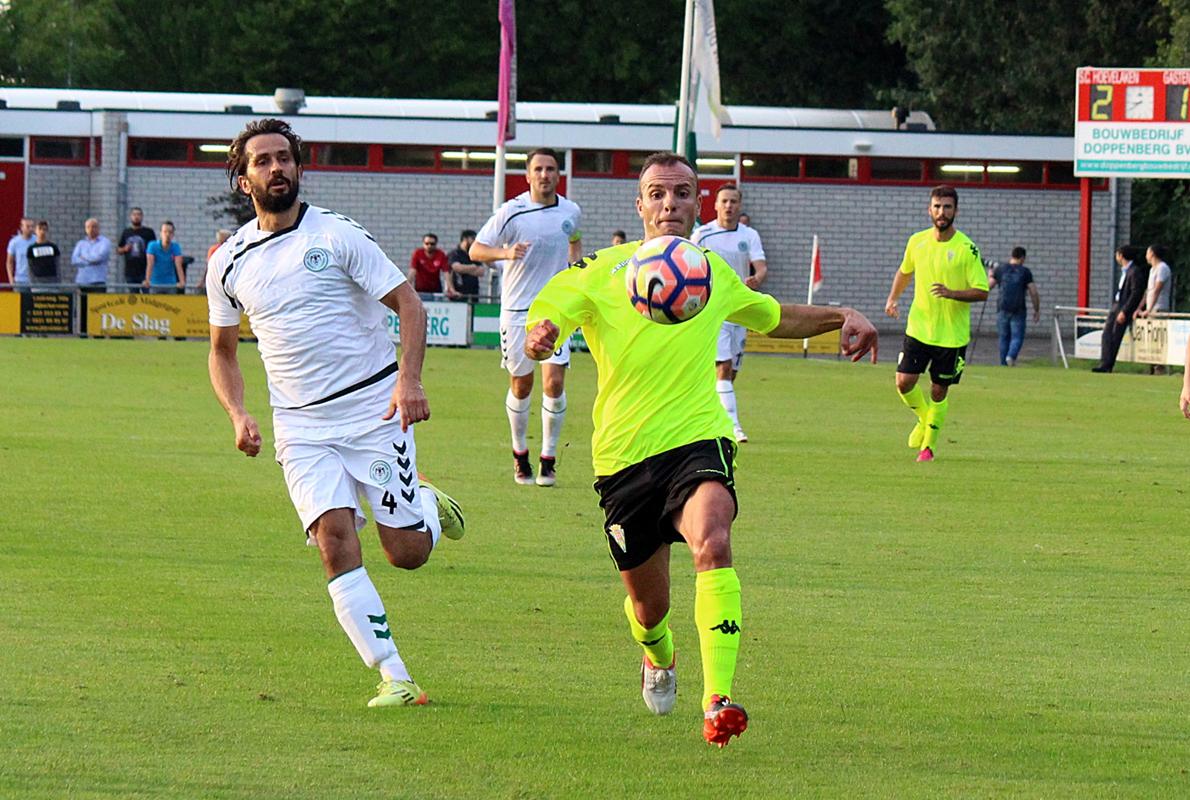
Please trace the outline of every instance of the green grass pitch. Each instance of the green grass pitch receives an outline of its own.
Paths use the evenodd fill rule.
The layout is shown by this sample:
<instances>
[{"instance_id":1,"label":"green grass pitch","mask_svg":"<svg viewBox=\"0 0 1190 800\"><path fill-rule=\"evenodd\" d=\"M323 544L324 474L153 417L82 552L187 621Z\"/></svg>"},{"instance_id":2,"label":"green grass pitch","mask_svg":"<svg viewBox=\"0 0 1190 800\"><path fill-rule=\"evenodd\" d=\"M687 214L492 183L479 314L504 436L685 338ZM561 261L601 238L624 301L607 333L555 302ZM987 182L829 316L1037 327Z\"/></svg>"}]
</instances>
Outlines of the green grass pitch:
<instances>
[{"instance_id":1,"label":"green grass pitch","mask_svg":"<svg viewBox=\"0 0 1190 800\"><path fill-rule=\"evenodd\" d=\"M364 668L334 618L315 551L306 548L272 453L263 373L253 346L241 348L251 406L270 444L256 461L234 451L230 426L208 387L203 342L3 339L0 353L0 798L382 798L1190 797L1190 556L1186 523L1190 425L1175 411L1179 379L1052 369L972 367L955 392L937 463L919 466L905 443L912 417L893 392L892 341L880 366L751 356L737 385L749 442L741 451L734 551L744 590L744 636L735 693L753 718L748 733L721 752L701 741L700 683L689 555L675 553L674 623L679 656L679 706L665 719L649 715L638 694L639 651L627 637L620 584L607 557L589 465L590 407L596 378L589 356L576 356L558 488L513 485L503 402L506 381L493 352L430 350L424 374L434 417L417 429L420 468L464 503L468 537L443 544L424 568L407 574L386 566L370 529L365 535L365 561L384 599L402 654L434 702L424 709L368 710L376 674ZM539 440L539 403L529 430Z\"/></svg>"}]
</instances>

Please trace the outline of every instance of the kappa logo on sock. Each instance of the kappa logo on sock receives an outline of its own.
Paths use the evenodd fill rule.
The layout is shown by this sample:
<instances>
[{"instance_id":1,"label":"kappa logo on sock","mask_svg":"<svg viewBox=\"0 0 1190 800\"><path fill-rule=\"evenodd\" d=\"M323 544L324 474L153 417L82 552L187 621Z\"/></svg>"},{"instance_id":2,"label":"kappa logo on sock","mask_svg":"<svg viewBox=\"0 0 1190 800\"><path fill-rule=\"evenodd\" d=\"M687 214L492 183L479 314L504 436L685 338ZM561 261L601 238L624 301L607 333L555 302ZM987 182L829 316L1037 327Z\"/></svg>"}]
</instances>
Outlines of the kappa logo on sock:
<instances>
[{"instance_id":1,"label":"kappa logo on sock","mask_svg":"<svg viewBox=\"0 0 1190 800\"><path fill-rule=\"evenodd\" d=\"M625 533L621 525L617 524L614 524L608 527L608 534L616 543L622 552L626 552L626 544Z\"/></svg>"},{"instance_id":2,"label":"kappa logo on sock","mask_svg":"<svg viewBox=\"0 0 1190 800\"><path fill-rule=\"evenodd\" d=\"M710 630L717 630L728 635L739 634L741 630L735 620L724 619L722 623L711 627Z\"/></svg>"}]
</instances>

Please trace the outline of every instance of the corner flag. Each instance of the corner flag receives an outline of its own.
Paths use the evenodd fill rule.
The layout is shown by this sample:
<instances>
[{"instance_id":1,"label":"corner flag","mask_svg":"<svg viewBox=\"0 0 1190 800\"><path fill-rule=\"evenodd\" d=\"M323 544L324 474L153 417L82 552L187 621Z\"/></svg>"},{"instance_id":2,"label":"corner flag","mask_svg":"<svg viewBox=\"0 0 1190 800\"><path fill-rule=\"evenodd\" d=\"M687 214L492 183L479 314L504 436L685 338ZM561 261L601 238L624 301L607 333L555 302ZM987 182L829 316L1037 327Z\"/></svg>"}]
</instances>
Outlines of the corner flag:
<instances>
[{"instance_id":1,"label":"corner flag","mask_svg":"<svg viewBox=\"0 0 1190 800\"><path fill-rule=\"evenodd\" d=\"M808 301L812 302L813 295L818 289L823 281L821 262L821 254L818 237L815 235L813 239L811 266L810 285Z\"/></svg>"}]
</instances>

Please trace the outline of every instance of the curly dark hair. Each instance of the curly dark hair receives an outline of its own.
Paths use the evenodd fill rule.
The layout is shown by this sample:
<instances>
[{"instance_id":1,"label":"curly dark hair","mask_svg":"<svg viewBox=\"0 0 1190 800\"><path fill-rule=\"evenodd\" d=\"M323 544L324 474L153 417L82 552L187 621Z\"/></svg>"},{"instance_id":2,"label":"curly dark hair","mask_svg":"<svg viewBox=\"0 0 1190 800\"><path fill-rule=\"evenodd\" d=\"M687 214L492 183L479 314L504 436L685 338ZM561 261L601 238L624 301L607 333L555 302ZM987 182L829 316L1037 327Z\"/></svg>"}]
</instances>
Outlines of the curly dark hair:
<instances>
[{"instance_id":1,"label":"curly dark hair","mask_svg":"<svg viewBox=\"0 0 1190 800\"><path fill-rule=\"evenodd\" d=\"M251 122L236 137L231 143L227 159L226 169L230 185L233 190L238 190L238 177L246 173L247 165L246 143L253 137L268 134L279 134L285 137L289 143L292 156L298 166L302 166L301 153L301 139L285 121L273 118L266 118Z\"/></svg>"}]
</instances>

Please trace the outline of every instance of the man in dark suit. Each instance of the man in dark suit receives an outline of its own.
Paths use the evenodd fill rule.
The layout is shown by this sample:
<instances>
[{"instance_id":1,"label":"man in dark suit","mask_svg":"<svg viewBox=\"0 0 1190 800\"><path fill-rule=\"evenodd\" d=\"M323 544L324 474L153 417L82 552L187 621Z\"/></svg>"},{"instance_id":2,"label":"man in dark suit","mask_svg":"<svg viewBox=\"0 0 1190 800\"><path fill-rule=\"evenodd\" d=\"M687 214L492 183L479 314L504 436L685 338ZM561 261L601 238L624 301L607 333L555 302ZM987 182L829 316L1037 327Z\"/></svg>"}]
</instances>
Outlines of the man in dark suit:
<instances>
[{"instance_id":1,"label":"man in dark suit","mask_svg":"<svg viewBox=\"0 0 1190 800\"><path fill-rule=\"evenodd\" d=\"M1101 343L1101 355L1099 364L1091 369L1094 373L1112 373L1123 335L1131 323L1134 314L1146 291L1149 267L1140 257L1142 250L1127 244L1116 249L1115 258L1121 269L1121 275L1117 290L1104 327Z\"/></svg>"}]
</instances>

